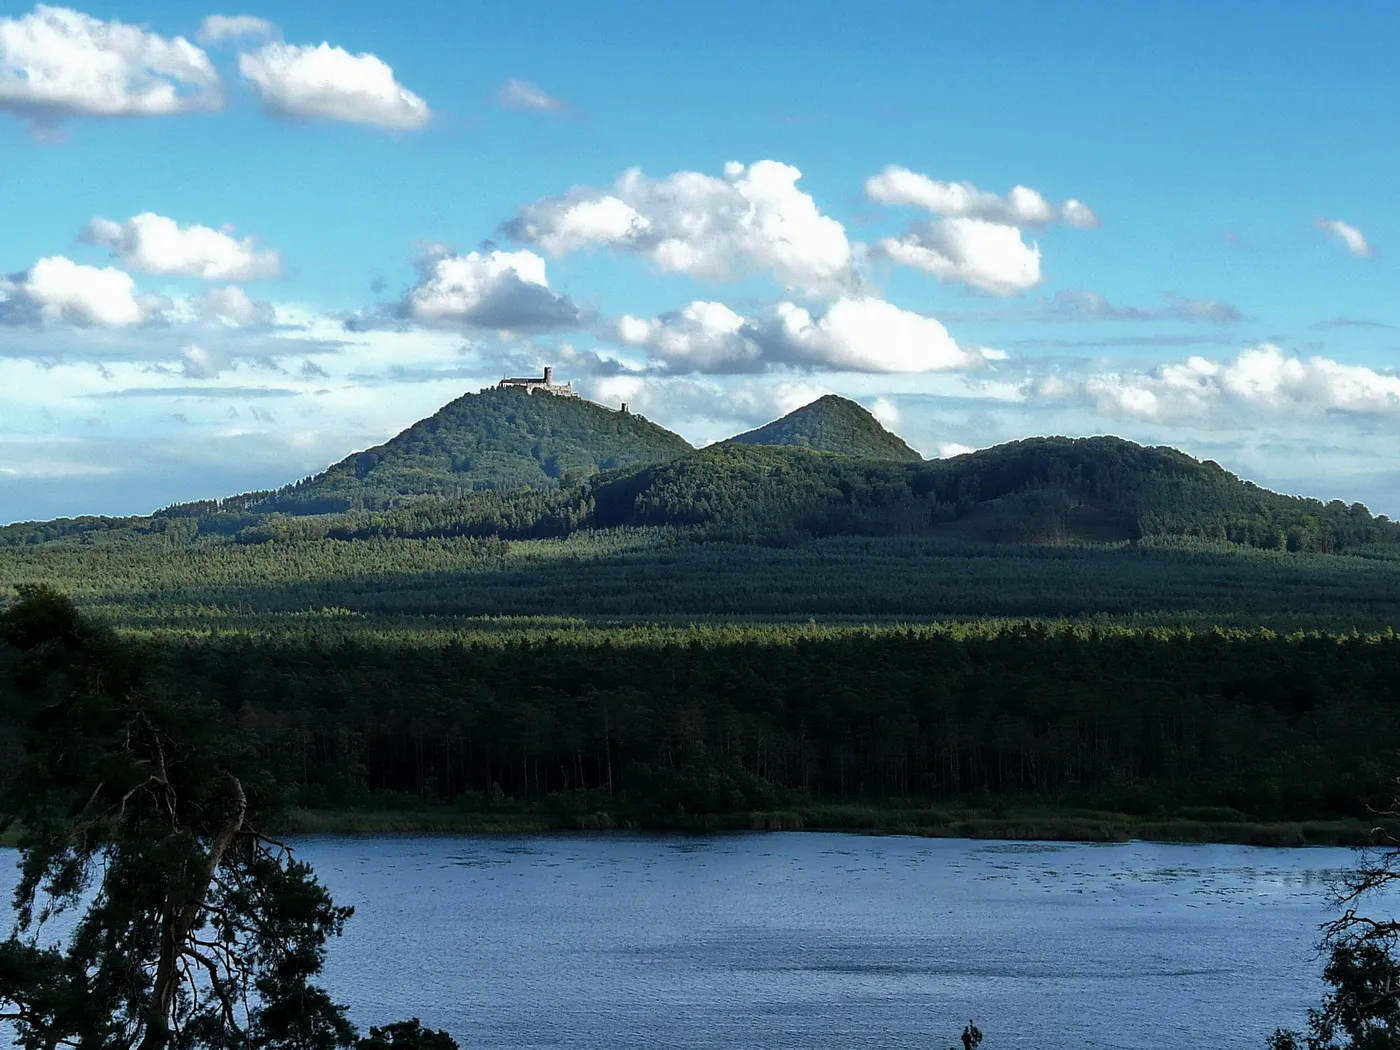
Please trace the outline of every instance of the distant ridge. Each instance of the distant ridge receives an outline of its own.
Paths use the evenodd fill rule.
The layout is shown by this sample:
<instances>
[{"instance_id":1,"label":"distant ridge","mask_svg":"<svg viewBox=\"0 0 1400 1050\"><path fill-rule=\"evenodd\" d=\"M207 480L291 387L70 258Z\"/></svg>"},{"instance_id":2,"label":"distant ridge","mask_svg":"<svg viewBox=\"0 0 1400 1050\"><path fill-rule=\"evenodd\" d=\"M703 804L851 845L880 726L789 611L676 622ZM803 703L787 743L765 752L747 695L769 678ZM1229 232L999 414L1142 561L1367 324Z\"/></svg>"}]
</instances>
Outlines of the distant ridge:
<instances>
[{"instance_id":1,"label":"distant ridge","mask_svg":"<svg viewBox=\"0 0 1400 1050\"><path fill-rule=\"evenodd\" d=\"M830 393L766 425L730 439L732 443L777 446L788 446L855 457L919 462L923 458L900 438L884 428L872 414L856 402Z\"/></svg>"},{"instance_id":2,"label":"distant ridge","mask_svg":"<svg viewBox=\"0 0 1400 1050\"><path fill-rule=\"evenodd\" d=\"M924 460L853 401L830 395L750 433L696 451L685 440L641 417L545 389L548 378L519 380L534 392L511 385L461 397L384 444L350 456L320 474L280 490L180 505L140 518L82 518L0 528L0 546L27 545L100 533L136 538L157 534L163 543L218 536L249 544L280 540L457 537L541 539L582 531L657 526L701 530L695 535L777 544L836 535L929 535L980 543L1126 543L1160 537L1297 552L1362 552L1388 558L1400 556L1400 525L1359 505L1276 494L1170 447L1146 447L1114 437L1024 439L945 460Z\"/></svg>"},{"instance_id":3,"label":"distant ridge","mask_svg":"<svg viewBox=\"0 0 1400 1050\"><path fill-rule=\"evenodd\" d=\"M658 526L701 529L699 535L767 544L838 535L937 536L980 543L1122 543L1166 537L1289 551L1328 553L1396 545L1400 538L1396 523L1371 515L1364 506L1288 497L1245 482L1217 465L1166 447L1147 447L1112 437L1077 439L1054 437L1017 441L946 460L919 461L853 457L800 448L727 441L655 464L599 473L580 484L539 491L485 492L453 500L423 501L379 515L329 515L301 521L292 534L276 522L251 528L243 538L251 543L286 535L342 538L460 536L530 539L564 536L579 531Z\"/></svg>"},{"instance_id":4,"label":"distant ridge","mask_svg":"<svg viewBox=\"0 0 1400 1050\"><path fill-rule=\"evenodd\" d=\"M1397 523L1372 515L1364 506L1281 495L1236 477L1214 462L1197 460L1173 448L1144 446L1115 437L1078 438L1048 437L1011 442L947 460L899 461L817 454L810 450L730 441L633 472L594 478L584 495L593 516L579 527L661 525L718 527L740 537L941 534L981 542L1126 542L1151 537L1176 537L1290 551L1335 552L1400 541Z\"/></svg>"},{"instance_id":5,"label":"distant ridge","mask_svg":"<svg viewBox=\"0 0 1400 1050\"><path fill-rule=\"evenodd\" d=\"M507 384L462 396L385 443L354 454L314 476L274 492L237 499L246 511L310 514L357 509L385 509L422 496L455 497L486 489L552 488L567 476L660 462L694 451L685 439L636 414L614 410L579 397L532 391Z\"/></svg>"}]
</instances>

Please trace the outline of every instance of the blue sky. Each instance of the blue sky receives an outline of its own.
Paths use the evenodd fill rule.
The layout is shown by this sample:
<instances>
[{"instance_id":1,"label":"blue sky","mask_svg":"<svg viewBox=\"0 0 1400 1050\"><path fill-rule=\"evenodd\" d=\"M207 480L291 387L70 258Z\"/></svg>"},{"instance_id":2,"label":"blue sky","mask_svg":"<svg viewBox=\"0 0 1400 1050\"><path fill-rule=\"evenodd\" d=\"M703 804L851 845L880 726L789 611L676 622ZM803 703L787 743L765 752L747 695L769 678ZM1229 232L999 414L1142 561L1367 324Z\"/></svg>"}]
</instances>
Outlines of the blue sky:
<instances>
[{"instance_id":1,"label":"blue sky","mask_svg":"<svg viewBox=\"0 0 1400 1050\"><path fill-rule=\"evenodd\" d=\"M461 393L547 362L605 403L625 400L699 444L748 428L830 390L859 399L930 457L1040 433L1110 434L1181 447L1281 490L1357 501L1400 516L1400 389L1395 278L1399 20L1386 5L1208 4L558 4L441 10L352 3L213 9L135 0L80 8L0 6L0 520L149 510L170 502L283 484L392 434Z\"/></svg>"}]
</instances>

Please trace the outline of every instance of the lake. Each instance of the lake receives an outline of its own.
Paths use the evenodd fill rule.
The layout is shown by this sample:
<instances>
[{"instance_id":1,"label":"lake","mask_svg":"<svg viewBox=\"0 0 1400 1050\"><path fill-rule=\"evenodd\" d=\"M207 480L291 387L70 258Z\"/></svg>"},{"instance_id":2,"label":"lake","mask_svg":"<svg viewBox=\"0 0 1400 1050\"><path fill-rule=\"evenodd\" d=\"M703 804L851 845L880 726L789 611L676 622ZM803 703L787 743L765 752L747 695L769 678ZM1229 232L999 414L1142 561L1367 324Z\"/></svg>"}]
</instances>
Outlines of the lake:
<instances>
[{"instance_id":1,"label":"lake","mask_svg":"<svg viewBox=\"0 0 1400 1050\"><path fill-rule=\"evenodd\" d=\"M1314 947L1325 910L1325 879L1354 860L1347 849L1281 850L1218 845L1008 843L811 833L706 836L594 835L490 838L409 836L304 839L297 849L356 915L332 951L327 982L361 1026L414 1016L451 1031L466 1048L831 1048L944 1050L973 1017L987 1036L982 1050L1081 1048L1256 1048L1277 1024L1297 1025L1322 992Z\"/></svg>"}]
</instances>

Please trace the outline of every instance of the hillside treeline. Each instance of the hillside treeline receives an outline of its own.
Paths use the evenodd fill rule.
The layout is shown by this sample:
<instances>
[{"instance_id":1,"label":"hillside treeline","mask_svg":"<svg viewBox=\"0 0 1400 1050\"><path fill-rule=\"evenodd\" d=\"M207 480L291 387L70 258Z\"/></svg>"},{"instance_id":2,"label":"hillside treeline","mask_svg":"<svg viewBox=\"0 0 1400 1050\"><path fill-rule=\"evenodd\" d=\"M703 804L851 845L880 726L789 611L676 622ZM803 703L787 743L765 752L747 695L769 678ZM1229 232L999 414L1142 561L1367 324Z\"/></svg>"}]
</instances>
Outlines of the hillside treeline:
<instances>
[{"instance_id":1,"label":"hillside treeline","mask_svg":"<svg viewBox=\"0 0 1400 1050\"><path fill-rule=\"evenodd\" d=\"M524 492L487 492L455 500L420 501L392 511L325 516L305 522L272 517L237 533L242 540L448 536L458 535L523 539L564 536L579 530L645 526L699 527L725 539L764 540L843 535L915 535L944 530L988 541L1129 540L1150 536L1175 536L1274 549L1328 553L1397 541L1397 525L1372 515L1363 505L1285 497L1239 480L1215 464L1198 462L1176 451L1107 439L1039 439L1009 444L954 460L910 463L856 459L789 448L725 445L645 468L602 474L566 489Z\"/></svg>"},{"instance_id":2,"label":"hillside treeline","mask_svg":"<svg viewBox=\"0 0 1400 1050\"><path fill-rule=\"evenodd\" d=\"M303 632L311 625L362 634L537 630L534 621L498 623L497 617L563 618L593 630L644 620L683 624L718 619L882 621L938 618L1075 620L1101 627L1267 627L1279 631L1383 631L1400 622L1400 558L1394 546L1340 554L1291 553L1172 539L1109 546L1088 544L984 544L940 537L839 537L771 545L705 540L693 530L652 528L579 533L564 539L509 541L488 537L182 543L166 538L63 542L0 549L0 581L56 586L109 624L141 632Z\"/></svg>"},{"instance_id":3,"label":"hillside treeline","mask_svg":"<svg viewBox=\"0 0 1400 1050\"><path fill-rule=\"evenodd\" d=\"M480 806L507 799L598 809L620 806L661 815L770 808L792 798L973 800L994 797L1151 812L1183 806L1229 806L1263 819L1364 814L1366 802L1385 798L1400 741L1400 638L1065 630L1026 625L846 632L791 628L695 629L685 637L552 638L491 643L279 640L216 636L172 642L164 652L163 686L218 702L265 749L304 804L347 806L381 796Z\"/></svg>"},{"instance_id":4,"label":"hillside treeline","mask_svg":"<svg viewBox=\"0 0 1400 1050\"><path fill-rule=\"evenodd\" d=\"M1200 462L1172 449L1143 447L1114 438L1045 438L1016 442L950 460L922 462L860 459L793 448L724 444L660 463L571 478L555 488L481 491L465 495L415 499L389 509L307 514L267 513L259 509L284 503L259 497L176 507L144 519L89 518L0 528L0 545L28 545L64 539L154 539L163 543L231 540L246 543L292 540L455 537L539 539L621 527L663 526L693 529L704 536L742 542L783 543L837 535L901 536L945 533L983 542L1123 541L1167 536L1282 550L1329 553L1397 542L1400 527L1360 505L1283 496L1242 481L1212 462Z\"/></svg>"}]
</instances>

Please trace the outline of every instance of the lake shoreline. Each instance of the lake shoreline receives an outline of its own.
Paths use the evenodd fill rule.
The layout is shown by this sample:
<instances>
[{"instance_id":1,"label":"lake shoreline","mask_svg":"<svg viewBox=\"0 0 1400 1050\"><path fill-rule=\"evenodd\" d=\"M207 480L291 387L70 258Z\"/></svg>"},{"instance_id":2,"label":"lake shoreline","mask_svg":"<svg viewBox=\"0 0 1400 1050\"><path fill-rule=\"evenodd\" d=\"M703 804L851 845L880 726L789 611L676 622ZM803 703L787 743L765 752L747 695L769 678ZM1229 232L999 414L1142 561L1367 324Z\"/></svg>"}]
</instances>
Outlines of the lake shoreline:
<instances>
[{"instance_id":1,"label":"lake shoreline","mask_svg":"<svg viewBox=\"0 0 1400 1050\"><path fill-rule=\"evenodd\" d=\"M1367 845L1374 841L1375 824L1352 820L1265 821L1152 818L1107 813L991 813L984 811L883 810L875 807L812 807L799 809L665 817L622 817L612 813L561 814L523 808L489 812L465 812L444 807L427 809L292 809L271 830L290 835L325 834L347 835L418 834L496 835L629 831L662 831L700 834L737 831L836 832L940 838L1107 843L1137 841L1286 847Z\"/></svg>"}]
</instances>

